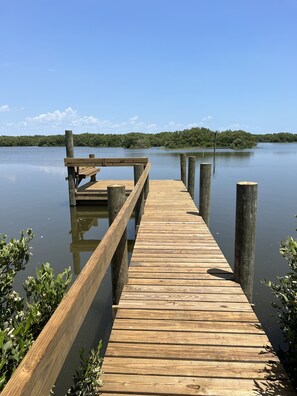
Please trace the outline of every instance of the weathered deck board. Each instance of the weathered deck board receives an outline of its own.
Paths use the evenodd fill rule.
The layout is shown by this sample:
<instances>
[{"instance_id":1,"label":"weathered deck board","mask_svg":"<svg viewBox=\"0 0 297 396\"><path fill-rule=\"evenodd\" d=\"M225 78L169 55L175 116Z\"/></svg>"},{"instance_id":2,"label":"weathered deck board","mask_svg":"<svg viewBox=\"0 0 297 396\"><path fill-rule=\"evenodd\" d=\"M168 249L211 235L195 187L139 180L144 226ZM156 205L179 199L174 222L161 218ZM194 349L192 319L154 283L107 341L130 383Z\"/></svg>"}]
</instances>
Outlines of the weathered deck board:
<instances>
[{"instance_id":1,"label":"weathered deck board","mask_svg":"<svg viewBox=\"0 0 297 396\"><path fill-rule=\"evenodd\" d=\"M252 308L239 285L233 282L230 267L200 216L195 205L180 181L151 181L149 193L133 253L129 273L129 282L125 287L118 307L103 366L103 382L102 395L231 395L284 395L295 394L277 358L266 348L270 344Z\"/></svg>"}]
</instances>

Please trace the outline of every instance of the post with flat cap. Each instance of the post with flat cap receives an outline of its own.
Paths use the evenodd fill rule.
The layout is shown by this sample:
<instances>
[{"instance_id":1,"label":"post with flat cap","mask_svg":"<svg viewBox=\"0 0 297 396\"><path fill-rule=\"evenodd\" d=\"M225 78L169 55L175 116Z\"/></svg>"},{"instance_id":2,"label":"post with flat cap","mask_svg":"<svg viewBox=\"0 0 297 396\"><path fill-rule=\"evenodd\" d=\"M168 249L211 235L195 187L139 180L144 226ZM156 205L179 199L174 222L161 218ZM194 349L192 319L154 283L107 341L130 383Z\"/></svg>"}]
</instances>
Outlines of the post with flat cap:
<instances>
[{"instance_id":1,"label":"post with flat cap","mask_svg":"<svg viewBox=\"0 0 297 396\"><path fill-rule=\"evenodd\" d=\"M237 182L236 207L235 243L234 274L234 280L239 283L240 283L249 301L252 302L254 269L255 247L256 223L257 199L258 184L254 182Z\"/></svg>"},{"instance_id":2,"label":"post with flat cap","mask_svg":"<svg viewBox=\"0 0 297 396\"><path fill-rule=\"evenodd\" d=\"M196 157L192 156L189 157L188 168L188 184L187 188L189 193L193 200L194 200L195 181L196 160Z\"/></svg>"},{"instance_id":3,"label":"post with flat cap","mask_svg":"<svg viewBox=\"0 0 297 396\"><path fill-rule=\"evenodd\" d=\"M137 234L141 219L142 215L144 211L144 189L142 189L142 190L135 206L134 213L135 211L135 233ZM138 165L134 165L134 185L136 185L144 170L144 166L141 164L136 164Z\"/></svg>"},{"instance_id":4,"label":"post with flat cap","mask_svg":"<svg viewBox=\"0 0 297 396\"><path fill-rule=\"evenodd\" d=\"M91 175L90 180L92 182L96 182L96 173L95 175ZM92 159L90 158L95 158L95 154L89 154L89 158Z\"/></svg>"},{"instance_id":5,"label":"post with flat cap","mask_svg":"<svg viewBox=\"0 0 297 396\"><path fill-rule=\"evenodd\" d=\"M201 163L200 166L200 177L199 200L199 213L205 222L207 226L209 225L210 211L210 202L211 180L211 164L209 163Z\"/></svg>"},{"instance_id":6,"label":"post with flat cap","mask_svg":"<svg viewBox=\"0 0 297 396\"><path fill-rule=\"evenodd\" d=\"M69 200L70 206L75 206L76 204L75 189L75 168L73 167L69 167L68 165L67 169L68 175L67 180L68 178L69 196ZM72 158L75 156L74 155L73 135L71 130L66 130L65 133L66 153L67 158Z\"/></svg>"},{"instance_id":7,"label":"post with flat cap","mask_svg":"<svg viewBox=\"0 0 297 396\"><path fill-rule=\"evenodd\" d=\"M117 305L119 302L123 287L128 281L128 261L127 238L127 233L126 228L117 247L112 260L111 266L112 276L113 304ZM119 212L124 203L126 199L125 186L121 185L112 185L107 187L108 199L108 203L109 225L111 225L114 220Z\"/></svg>"},{"instance_id":8,"label":"post with flat cap","mask_svg":"<svg viewBox=\"0 0 297 396\"><path fill-rule=\"evenodd\" d=\"M186 187L186 162L187 164L186 154L180 154L180 164L181 176L181 180L184 184Z\"/></svg>"}]
</instances>

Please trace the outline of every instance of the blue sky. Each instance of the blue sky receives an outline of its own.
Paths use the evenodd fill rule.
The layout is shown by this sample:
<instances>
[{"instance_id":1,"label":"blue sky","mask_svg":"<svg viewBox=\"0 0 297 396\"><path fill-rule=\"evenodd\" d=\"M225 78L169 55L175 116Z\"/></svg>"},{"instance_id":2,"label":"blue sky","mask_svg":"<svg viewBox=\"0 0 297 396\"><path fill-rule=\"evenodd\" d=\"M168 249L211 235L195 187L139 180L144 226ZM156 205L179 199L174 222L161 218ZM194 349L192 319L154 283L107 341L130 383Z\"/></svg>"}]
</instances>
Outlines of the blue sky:
<instances>
[{"instance_id":1,"label":"blue sky","mask_svg":"<svg viewBox=\"0 0 297 396\"><path fill-rule=\"evenodd\" d=\"M0 1L0 134L12 135L64 133L64 129L71 129L76 133L88 132L123 133L132 131L153 132L182 129L194 126L204 126L214 130L243 129L253 133L262 133L286 131L297 133L297 0L54 0Z\"/></svg>"}]
</instances>

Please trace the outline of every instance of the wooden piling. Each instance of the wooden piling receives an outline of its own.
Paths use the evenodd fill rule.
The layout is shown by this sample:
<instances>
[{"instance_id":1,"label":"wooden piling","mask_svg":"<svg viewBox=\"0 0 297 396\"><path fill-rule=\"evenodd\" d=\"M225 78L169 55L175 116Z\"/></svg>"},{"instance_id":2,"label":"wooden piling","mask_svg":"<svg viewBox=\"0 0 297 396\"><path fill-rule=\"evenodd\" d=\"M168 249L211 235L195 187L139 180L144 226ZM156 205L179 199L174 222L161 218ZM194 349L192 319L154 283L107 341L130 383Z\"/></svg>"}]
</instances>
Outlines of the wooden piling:
<instances>
[{"instance_id":1,"label":"wooden piling","mask_svg":"<svg viewBox=\"0 0 297 396\"><path fill-rule=\"evenodd\" d=\"M196 160L196 157L192 156L189 157L188 168L188 186L187 188L189 193L193 200L194 200L195 181Z\"/></svg>"},{"instance_id":2,"label":"wooden piling","mask_svg":"<svg viewBox=\"0 0 297 396\"><path fill-rule=\"evenodd\" d=\"M216 161L216 152L217 136L218 132L216 132L218 131L214 132L214 141L213 156L213 172L215 175Z\"/></svg>"},{"instance_id":3,"label":"wooden piling","mask_svg":"<svg viewBox=\"0 0 297 396\"><path fill-rule=\"evenodd\" d=\"M186 162L187 164L186 154L180 154L180 164L181 176L181 180L184 184L186 187Z\"/></svg>"},{"instance_id":4,"label":"wooden piling","mask_svg":"<svg viewBox=\"0 0 297 396\"><path fill-rule=\"evenodd\" d=\"M207 226L209 225L210 211L210 202L211 180L211 164L209 163L201 163L200 166L200 177L199 200L199 213L205 222Z\"/></svg>"},{"instance_id":5,"label":"wooden piling","mask_svg":"<svg viewBox=\"0 0 297 396\"><path fill-rule=\"evenodd\" d=\"M249 301L252 302L253 288L254 265L255 251L256 218L257 202L257 196L258 184L254 182L237 182L236 209L235 241L234 277L234 281L240 283Z\"/></svg>"},{"instance_id":6,"label":"wooden piling","mask_svg":"<svg viewBox=\"0 0 297 396\"><path fill-rule=\"evenodd\" d=\"M73 167L67 167L68 173L68 178L67 176L68 181L69 193L69 200L70 206L75 206L76 204L75 191L75 168ZM73 135L71 130L66 130L65 133L66 150L66 154L67 158L72 158L75 156L74 155Z\"/></svg>"},{"instance_id":7,"label":"wooden piling","mask_svg":"<svg viewBox=\"0 0 297 396\"><path fill-rule=\"evenodd\" d=\"M141 193L135 206L135 233L137 234L141 219L144 209L144 188ZM136 185L143 172L144 168L144 166L140 164L141 165L134 165L134 184Z\"/></svg>"},{"instance_id":8,"label":"wooden piling","mask_svg":"<svg viewBox=\"0 0 297 396\"><path fill-rule=\"evenodd\" d=\"M93 175L90 177L90 181L93 182L97 181L96 180L96 175L97 174ZM89 154L89 158L95 158L95 154Z\"/></svg>"},{"instance_id":9,"label":"wooden piling","mask_svg":"<svg viewBox=\"0 0 297 396\"><path fill-rule=\"evenodd\" d=\"M119 302L123 287L128 281L128 261L127 238L127 230L125 229L121 239L117 248L114 254L111 265L112 277L113 303L116 306ZM109 226L111 225L124 203L126 199L125 192L125 186L118 185L107 186L108 200Z\"/></svg>"},{"instance_id":10,"label":"wooden piling","mask_svg":"<svg viewBox=\"0 0 297 396\"><path fill-rule=\"evenodd\" d=\"M149 174L144 185L144 200L146 201L148 196L149 190Z\"/></svg>"}]
</instances>

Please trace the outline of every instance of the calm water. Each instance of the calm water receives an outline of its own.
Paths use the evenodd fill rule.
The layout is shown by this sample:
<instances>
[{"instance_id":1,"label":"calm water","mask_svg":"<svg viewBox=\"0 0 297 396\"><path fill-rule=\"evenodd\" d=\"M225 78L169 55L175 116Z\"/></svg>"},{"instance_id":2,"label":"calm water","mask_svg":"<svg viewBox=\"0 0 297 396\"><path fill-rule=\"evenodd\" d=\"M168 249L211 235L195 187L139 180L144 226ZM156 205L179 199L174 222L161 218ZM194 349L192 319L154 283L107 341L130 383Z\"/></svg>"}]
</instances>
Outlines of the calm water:
<instances>
[{"instance_id":1,"label":"calm water","mask_svg":"<svg viewBox=\"0 0 297 396\"><path fill-rule=\"evenodd\" d=\"M281 334L272 315L274 311L271 307L271 291L260 282L264 279L275 280L276 276L288 272L288 266L279 254L280 241L289 235L295 236L297 207L297 186L295 179L297 164L297 144L262 144L254 149L241 151L217 150L216 163L216 171L212 179L212 191L210 229L232 267L233 263L236 181L257 181L259 185L258 201L254 299L256 312L275 347L282 344ZM95 242L84 242L84 251L80 253L71 246L73 238L88 240L100 240L107 227L107 221L104 208L93 214L89 210L72 213L72 219L76 216L80 219L76 236L71 234L71 212L69 207L67 183L65 179L66 173L63 163L65 148L16 148L0 148L0 167L2 182L0 197L0 233L4 233L11 237L18 237L19 231L31 227L36 235L33 242L33 256L26 272L19 274L15 286L21 291L21 284L26 277L35 273L35 268L45 261L49 261L57 272L69 266L73 267L74 277L84 265L91 253L87 251ZM78 350L83 346L87 349L97 344L100 338L107 340L110 331L111 315L111 301L110 272L107 273L87 316L56 387L56 394L64 395L74 369L78 362ZM180 151L157 149L137 150L86 148L75 148L76 157L87 157L90 152L99 157L128 157L148 156L151 163L150 179L172 179L180 177L179 158ZM103 168L97 177L104 179L125 179L133 177L133 168ZM212 150L184 150L197 158L196 183L198 187L199 162L213 162ZM134 239L132 220L128 230L129 239ZM195 200L197 204L198 189Z\"/></svg>"}]
</instances>

